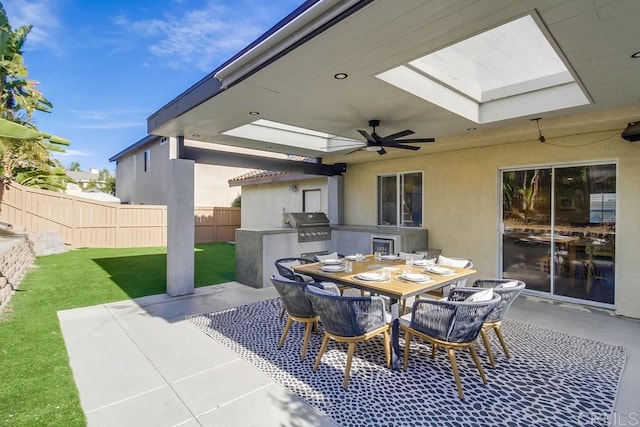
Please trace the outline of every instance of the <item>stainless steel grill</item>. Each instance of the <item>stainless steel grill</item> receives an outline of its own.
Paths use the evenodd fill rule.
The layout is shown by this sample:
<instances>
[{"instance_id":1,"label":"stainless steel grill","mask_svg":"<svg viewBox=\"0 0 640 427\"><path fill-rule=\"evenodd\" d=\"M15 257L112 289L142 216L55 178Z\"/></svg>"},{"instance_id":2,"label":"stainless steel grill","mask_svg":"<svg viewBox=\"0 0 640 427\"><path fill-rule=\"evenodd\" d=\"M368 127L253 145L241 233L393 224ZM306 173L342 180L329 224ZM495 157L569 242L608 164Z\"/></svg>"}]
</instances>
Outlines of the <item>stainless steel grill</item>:
<instances>
[{"instance_id":1,"label":"stainless steel grill","mask_svg":"<svg viewBox=\"0 0 640 427\"><path fill-rule=\"evenodd\" d=\"M285 212L283 215L283 226L287 226L298 230L298 242L304 242L323 241L331 239L331 231L328 217L323 212L305 213L299 213Z\"/></svg>"}]
</instances>

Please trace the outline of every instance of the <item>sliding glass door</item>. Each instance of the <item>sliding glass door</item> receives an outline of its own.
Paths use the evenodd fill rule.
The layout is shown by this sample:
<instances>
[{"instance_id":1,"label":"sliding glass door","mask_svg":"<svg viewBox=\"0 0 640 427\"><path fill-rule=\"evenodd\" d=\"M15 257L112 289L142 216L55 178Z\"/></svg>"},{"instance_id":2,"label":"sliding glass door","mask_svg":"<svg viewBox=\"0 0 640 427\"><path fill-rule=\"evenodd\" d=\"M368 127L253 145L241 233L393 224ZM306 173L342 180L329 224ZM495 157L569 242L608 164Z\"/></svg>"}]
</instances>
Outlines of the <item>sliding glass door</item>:
<instances>
[{"instance_id":1,"label":"sliding glass door","mask_svg":"<svg viewBox=\"0 0 640 427\"><path fill-rule=\"evenodd\" d=\"M598 304L610 305L614 304L615 273L616 167L613 163L601 165L564 166L502 171L502 277L519 279L526 282L528 289L561 297L588 301Z\"/></svg>"}]
</instances>

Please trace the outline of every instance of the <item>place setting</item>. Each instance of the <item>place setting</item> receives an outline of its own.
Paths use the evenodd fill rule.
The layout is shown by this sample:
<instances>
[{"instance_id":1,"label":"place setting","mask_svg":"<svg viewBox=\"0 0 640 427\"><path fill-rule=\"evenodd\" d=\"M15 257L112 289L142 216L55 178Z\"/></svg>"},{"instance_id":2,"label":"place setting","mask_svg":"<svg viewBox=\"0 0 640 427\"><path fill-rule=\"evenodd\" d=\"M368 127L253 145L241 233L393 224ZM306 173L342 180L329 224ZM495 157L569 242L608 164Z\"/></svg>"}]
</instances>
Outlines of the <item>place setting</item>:
<instances>
[{"instance_id":1,"label":"place setting","mask_svg":"<svg viewBox=\"0 0 640 427\"><path fill-rule=\"evenodd\" d=\"M391 279L391 274L390 270L382 269L374 271L358 273L352 276L353 279L368 282L382 282L387 281Z\"/></svg>"},{"instance_id":2,"label":"place setting","mask_svg":"<svg viewBox=\"0 0 640 427\"><path fill-rule=\"evenodd\" d=\"M395 278L400 281L409 282L420 284L428 283L433 281L433 278L425 274L421 273L417 273L409 271L406 271L401 274L396 276Z\"/></svg>"},{"instance_id":3,"label":"place setting","mask_svg":"<svg viewBox=\"0 0 640 427\"><path fill-rule=\"evenodd\" d=\"M451 276L456 274L456 271L450 268L434 265L428 265L422 270L429 273L440 275L443 276Z\"/></svg>"}]
</instances>

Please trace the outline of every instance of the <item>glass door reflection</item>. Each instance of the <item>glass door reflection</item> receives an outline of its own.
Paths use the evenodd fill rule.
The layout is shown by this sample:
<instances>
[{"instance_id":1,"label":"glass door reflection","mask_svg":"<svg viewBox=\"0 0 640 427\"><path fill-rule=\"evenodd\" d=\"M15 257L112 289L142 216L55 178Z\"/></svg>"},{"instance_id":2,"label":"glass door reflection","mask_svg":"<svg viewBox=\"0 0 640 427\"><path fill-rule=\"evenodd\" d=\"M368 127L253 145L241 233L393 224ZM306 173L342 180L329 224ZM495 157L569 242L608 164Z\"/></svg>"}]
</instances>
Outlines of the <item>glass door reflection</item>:
<instances>
[{"instance_id":1,"label":"glass door reflection","mask_svg":"<svg viewBox=\"0 0 640 427\"><path fill-rule=\"evenodd\" d=\"M603 164L598 165L573 166L507 171L502 171L502 263L503 277L523 280L527 285L527 289L559 296L590 301L601 304L613 305L615 300L615 233L616 211L616 164Z\"/></svg>"},{"instance_id":2,"label":"glass door reflection","mask_svg":"<svg viewBox=\"0 0 640 427\"><path fill-rule=\"evenodd\" d=\"M556 195L554 208L555 226L563 240L556 243L558 266L555 279L554 294L610 304L614 304L615 248L616 184L615 165L596 165L592 166L564 167L555 169L554 186Z\"/></svg>"},{"instance_id":3,"label":"glass door reflection","mask_svg":"<svg viewBox=\"0 0 640 427\"><path fill-rule=\"evenodd\" d=\"M502 173L503 232L502 236L503 250L503 277L523 280L527 285L527 289L544 292L551 292L552 281L551 276L555 267L551 255L552 240L551 231L551 168L511 171L506 171Z\"/></svg>"}]
</instances>

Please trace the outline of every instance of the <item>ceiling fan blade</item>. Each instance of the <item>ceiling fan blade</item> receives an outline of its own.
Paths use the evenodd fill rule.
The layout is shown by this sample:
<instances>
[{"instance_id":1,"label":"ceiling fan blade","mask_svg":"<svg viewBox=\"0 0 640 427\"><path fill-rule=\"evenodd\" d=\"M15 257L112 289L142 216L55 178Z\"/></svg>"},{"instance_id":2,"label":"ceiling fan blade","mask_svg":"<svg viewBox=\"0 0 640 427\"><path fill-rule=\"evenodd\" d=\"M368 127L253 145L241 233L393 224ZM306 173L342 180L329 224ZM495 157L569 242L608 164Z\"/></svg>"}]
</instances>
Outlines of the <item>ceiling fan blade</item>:
<instances>
[{"instance_id":1,"label":"ceiling fan blade","mask_svg":"<svg viewBox=\"0 0 640 427\"><path fill-rule=\"evenodd\" d=\"M376 140L367 132L363 130L358 130L358 131L366 140L369 143L375 144L376 142Z\"/></svg>"},{"instance_id":2,"label":"ceiling fan blade","mask_svg":"<svg viewBox=\"0 0 640 427\"><path fill-rule=\"evenodd\" d=\"M406 136L414 134L414 131L408 129L406 130L389 135L383 138L382 138L384 142L389 141Z\"/></svg>"},{"instance_id":3,"label":"ceiling fan blade","mask_svg":"<svg viewBox=\"0 0 640 427\"><path fill-rule=\"evenodd\" d=\"M435 138L418 138L414 139L409 139L397 140L394 142L401 143L428 143L435 142Z\"/></svg>"},{"instance_id":4,"label":"ceiling fan blade","mask_svg":"<svg viewBox=\"0 0 640 427\"><path fill-rule=\"evenodd\" d=\"M396 148L410 150L416 151L420 149L422 147L417 147L409 145L395 145L392 147Z\"/></svg>"}]
</instances>

